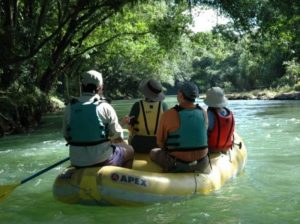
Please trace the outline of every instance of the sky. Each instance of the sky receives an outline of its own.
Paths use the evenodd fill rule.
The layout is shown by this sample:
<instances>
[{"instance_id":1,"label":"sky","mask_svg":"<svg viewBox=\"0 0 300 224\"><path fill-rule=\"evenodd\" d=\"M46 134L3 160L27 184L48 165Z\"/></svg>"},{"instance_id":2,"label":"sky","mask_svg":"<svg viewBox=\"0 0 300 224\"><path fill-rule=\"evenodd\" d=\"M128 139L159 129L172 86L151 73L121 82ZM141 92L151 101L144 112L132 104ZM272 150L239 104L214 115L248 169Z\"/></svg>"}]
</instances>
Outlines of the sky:
<instances>
[{"instance_id":1,"label":"sky","mask_svg":"<svg viewBox=\"0 0 300 224\"><path fill-rule=\"evenodd\" d=\"M217 11L213 9L204 9L194 8L196 9L192 9L192 13L194 21L194 25L190 27L193 32L206 32L211 30L215 25L219 24L225 24L230 21L229 19L223 16L219 15L217 15Z\"/></svg>"}]
</instances>

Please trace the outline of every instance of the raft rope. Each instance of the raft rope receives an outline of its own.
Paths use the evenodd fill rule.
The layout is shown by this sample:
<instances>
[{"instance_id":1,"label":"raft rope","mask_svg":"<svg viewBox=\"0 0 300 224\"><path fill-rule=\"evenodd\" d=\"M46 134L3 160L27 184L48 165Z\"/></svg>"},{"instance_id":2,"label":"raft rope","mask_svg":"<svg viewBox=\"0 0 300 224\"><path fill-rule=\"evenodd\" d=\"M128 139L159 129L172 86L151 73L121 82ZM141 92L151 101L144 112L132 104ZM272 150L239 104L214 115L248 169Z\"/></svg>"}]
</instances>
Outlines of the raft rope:
<instances>
[{"instance_id":1,"label":"raft rope","mask_svg":"<svg viewBox=\"0 0 300 224\"><path fill-rule=\"evenodd\" d=\"M207 153L208 158L209 160L209 164L212 171L211 159L210 156L210 153Z\"/></svg>"},{"instance_id":2,"label":"raft rope","mask_svg":"<svg viewBox=\"0 0 300 224\"><path fill-rule=\"evenodd\" d=\"M200 174L196 172L194 172L194 177L195 185L194 194L198 193L197 192L197 176Z\"/></svg>"},{"instance_id":3,"label":"raft rope","mask_svg":"<svg viewBox=\"0 0 300 224\"><path fill-rule=\"evenodd\" d=\"M70 185L70 186L75 188L78 189L83 192L89 197L90 197L91 200L95 202L94 203L98 205L102 205L103 204L91 195L93 194L91 194L89 189L83 188L79 186L77 186L74 184L73 184L69 181L66 182Z\"/></svg>"}]
</instances>

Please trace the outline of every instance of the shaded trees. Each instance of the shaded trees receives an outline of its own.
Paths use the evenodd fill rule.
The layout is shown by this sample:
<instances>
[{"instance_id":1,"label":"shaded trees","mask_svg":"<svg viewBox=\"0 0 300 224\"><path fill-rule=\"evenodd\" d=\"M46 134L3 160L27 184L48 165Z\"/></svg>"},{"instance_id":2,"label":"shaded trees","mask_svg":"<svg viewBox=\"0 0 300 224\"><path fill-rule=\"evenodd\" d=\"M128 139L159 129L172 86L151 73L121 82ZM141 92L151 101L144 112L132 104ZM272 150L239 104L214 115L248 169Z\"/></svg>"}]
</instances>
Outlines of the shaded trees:
<instances>
[{"instance_id":1,"label":"shaded trees","mask_svg":"<svg viewBox=\"0 0 300 224\"><path fill-rule=\"evenodd\" d=\"M112 96L118 96L124 93L128 95L136 94L135 87L137 82L145 76L155 76L159 78L163 77L159 67L168 50L176 43L176 39L184 29L186 20L182 19L174 21L177 17L181 16L182 8L173 4L165 4L164 2L123 0L117 1L99 0L95 1L85 0L63 0L55 1L51 0L31 1L3 0L0 4L0 44L3 48L0 57L0 92L15 100L14 104L19 105L24 97L31 94L42 99L44 94L48 95L57 89L61 81L69 87L68 80L71 78L78 81L78 77L84 70L93 68L104 72ZM159 34L165 29L160 29L158 23L164 21L164 27L168 27L168 33ZM78 84L71 81L70 89L78 89ZM35 104L28 109L28 113L34 113L33 109L40 106ZM150 2L147 8L139 7L144 2ZM137 7L136 12L124 6ZM45 100L43 108L48 108Z\"/></svg>"},{"instance_id":2,"label":"shaded trees","mask_svg":"<svg viewBox=\"0 0 300 224\"><path fill-rule=\"evenodd\" d=\"M80 48L84 52L81 48L83 43L94 30L117 12L121 10L124 5L135 1L101 1L78 0L62 1L42 0L44 1L18 1L1 1L1 23L0 42L1 46L5 46L0 59L0 65L2 69L1 80L2 88L9 88L13 82L19 79L21 74L27 73L28 78L32 74L36 84L42 91L48 93L62 70L67 64L71 64L75 58L74 49ZM43 58L43 60L38 59Z\"/></svg>"},{"instance_id":3,"label":"shaded trees","mask_svg":"<svg viewBox=\"0 0 300 224\"><path fill-rule=\"evenodd\" d=\"M263 59L260 61L263 72L263 76L259 78L266 83L269 82L273 87L278 85L282 81L281 77L285 76L288 71L285 65L289 64L293 61L300 62L299 54L300 56L300 2L291 0L278 1L274 0L265 1L239 0L221 1L221 8L233 18L235 27L242 30L248 34L251 42L248 46L248 49L252 51L254 55ZM291 83L292 80L288 81L283 84ZM300 78L300 74L298 74L298 81ZM294 79L294 85L296 80Z\"/></svg>"},{"instance_id":4,"label":"shaded trees","mask_svg":"<svg viewBox=\"0 0 300 224\"><path fill-rule=\"evenodd\" d=\"M156 39L158 51L166 52L177 43L178 38L185 29L189 17L182 15L182 11L186 9L186 5L182 7L179 5L151 2L143 9L142 1L112 1L100 0L96 1L76 0L62 1L44 0L42 1L2 1L1 8L1 21L0 44L5 47L0 59L0 75L2 89L12 88L14 83L18 86L24 81L23 77L29 78L42 92L49 93L57 84L57 79L65 74L77 70L84 60L89 58L95 62L96 58L101 59L97 67L101 67L101 64L108 64L100 57L107 58L106 53L113 53L110 49L114 42L125 36L129 41L143 39L144 34L148 38ZM123 8L128 5L136 7L137 11L131 11L131 22L129 18L131 8ZM150 63L158 59L152 58ZM136 20L132 17L140 17Z\"/></svg>"}]
</instances>

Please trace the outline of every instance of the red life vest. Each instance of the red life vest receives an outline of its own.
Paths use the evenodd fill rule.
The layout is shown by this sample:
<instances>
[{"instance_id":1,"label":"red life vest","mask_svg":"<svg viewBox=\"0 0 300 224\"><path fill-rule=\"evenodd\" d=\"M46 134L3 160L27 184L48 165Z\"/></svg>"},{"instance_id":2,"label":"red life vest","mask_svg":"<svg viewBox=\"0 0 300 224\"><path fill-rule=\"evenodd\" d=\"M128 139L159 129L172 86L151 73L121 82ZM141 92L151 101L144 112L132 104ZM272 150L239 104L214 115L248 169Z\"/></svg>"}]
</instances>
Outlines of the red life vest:
<instances>
[{"instance_id":1,"label":"red life vest","mask_svg":"<svg viewBox=\"0 0 300 224\"><path fill-rule=\"evenodd\" d=\"M208 130L208 145L210 152L225 152L232 148L233 143L233 139L234 127L235 126L233 114L229 109L225 108L229 114L227 116L223 116L219 114L216 110L212 108L208 108L208 110L214 113L215 119L214 126L212 130Z\"/></svg>"}]
</instances>

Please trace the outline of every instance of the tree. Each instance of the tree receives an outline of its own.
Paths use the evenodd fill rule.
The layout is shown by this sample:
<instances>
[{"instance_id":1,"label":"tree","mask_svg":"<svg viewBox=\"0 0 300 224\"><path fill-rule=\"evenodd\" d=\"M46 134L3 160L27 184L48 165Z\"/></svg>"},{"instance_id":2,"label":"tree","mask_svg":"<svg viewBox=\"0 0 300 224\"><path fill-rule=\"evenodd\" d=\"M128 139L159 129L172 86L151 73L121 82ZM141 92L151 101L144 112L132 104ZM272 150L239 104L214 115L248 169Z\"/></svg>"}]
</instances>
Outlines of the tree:
<instances>
[{"instance_id":1,"label":"tree","mask_svg":"<svg viewBox=\"0 0 300 224\"><path fill-rule=\"evenodd\" d=\"M7 88L25 72L36 74L40 77L36 81L41 90L45 92L49 92L58 75L67 63L71 63L73 59L72 52L74 48L80 48L84 42L95 29L116 13L120 11L126 4L137 2L135 1L111 1L107 0L99 1L84 0L56 1L51 0L35 1L19 1L2 1L0 18L2 22L1 23L0 42L1 46L5 46L0 59L0 65L2 69L1 82L3 88ZM38 61L41 56L45 62Z\"/></svg>"},{"instance_id":2,"label":"tree","mask_svg":"<svg viewBox=\"0 0 300 224\"><path fill-rule=\"evenodd\" d=\"M101 52L111 45L112 42L123 36L133 36L136 40L139 36L151 33L158 38L159 44L167 50L176 43L176 39L184 31L188 16L181 15L183 8L180 6L174 7L174 4L164 4L164 10L159 11L157 7L152 12L152 17L156 11L156 18L148 22L146 31L128 31L120 29L123 18L118 14L124 12L124 7L129 5L137 7L144 2L149 1L106 1L77 0L61 1L45 0L43 1L20 1L17 5L17 1L2 1L1 8L1 22L0 44L5 47L4 51L0 58L1 74L1 84L4 89L11 87L14 82L20 84L22 77L31 77L32 81L45 93L49 93L55 86L57 79L75 68L78 68L79 61L93 52L103 56ZM149 5L152 3L163 5L163 3L157 3L150 1ZM119 21L115 21L118 16Z\"/></svg>"}]
</instances>

